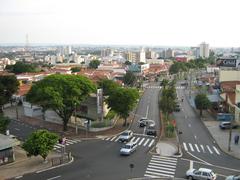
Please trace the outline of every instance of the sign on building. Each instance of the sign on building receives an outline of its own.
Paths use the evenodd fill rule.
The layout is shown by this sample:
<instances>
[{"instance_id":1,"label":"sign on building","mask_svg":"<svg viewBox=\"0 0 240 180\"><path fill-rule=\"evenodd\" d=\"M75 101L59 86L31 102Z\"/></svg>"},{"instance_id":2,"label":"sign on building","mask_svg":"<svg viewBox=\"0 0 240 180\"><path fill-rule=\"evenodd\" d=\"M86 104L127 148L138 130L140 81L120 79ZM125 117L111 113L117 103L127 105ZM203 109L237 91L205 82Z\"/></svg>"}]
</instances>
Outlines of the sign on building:
<instances>
[{"instance_id":1,"label":"sign on building","mask_svg":"<svg viewBox=\"0 0 240 180\"><path fill-rule=\"evenodd\" d=\"M228 67L240 67L240 60L235 58L218 58L216 62L217 66Z\"/></svg>"}]
</instances>

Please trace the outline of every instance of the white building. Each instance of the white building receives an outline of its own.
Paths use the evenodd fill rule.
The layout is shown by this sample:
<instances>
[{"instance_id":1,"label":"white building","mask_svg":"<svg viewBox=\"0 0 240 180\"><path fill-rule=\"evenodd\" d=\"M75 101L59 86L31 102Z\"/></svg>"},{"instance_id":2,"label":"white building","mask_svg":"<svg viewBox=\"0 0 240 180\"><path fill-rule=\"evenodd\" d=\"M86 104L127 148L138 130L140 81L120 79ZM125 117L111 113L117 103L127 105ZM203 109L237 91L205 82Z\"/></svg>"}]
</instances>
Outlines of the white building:
<instances>
[{"instance_id":1,"label":"white building","mask_svg":"<svg viewBox=\"0 0 240 180\"><path fill-rule=\"evenodd\" d=\"M139 62L147 63L146 62L146 57L145 53L144 48L142 48L139 56Z\"/></svg>"},{"instance_id":2,"label":"white building","mask_svg":"<svg viewBox=\"0 0 240 180\"><path fill-rule=\"evenodd\" d=\"M200 57L204 58L208 58L209 56L209 44L208 44L204 42L200 44Z\"/></svg>"}]
</instances>

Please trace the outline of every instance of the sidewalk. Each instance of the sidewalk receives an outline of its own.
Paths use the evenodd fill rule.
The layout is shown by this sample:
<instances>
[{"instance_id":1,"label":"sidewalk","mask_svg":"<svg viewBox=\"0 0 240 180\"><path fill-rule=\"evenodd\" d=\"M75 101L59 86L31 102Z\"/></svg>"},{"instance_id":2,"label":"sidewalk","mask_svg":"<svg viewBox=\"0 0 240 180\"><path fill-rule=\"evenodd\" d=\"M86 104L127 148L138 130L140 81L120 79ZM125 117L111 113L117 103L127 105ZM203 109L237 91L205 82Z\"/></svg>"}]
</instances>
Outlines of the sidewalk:
<instances>
[{"instance_id":1,"label":"sidewalk","mask_svg":"<svg viewBox=\"0 0 240 180\"><path fill-rule=\"evenodd\" d=\"M12 163L0 166L0 180L4 179L8 179L19 176L22 176L23 174L30 173L49 168L60 164L61 154L53 153L55 152L50 153L48 157L47 158L48 162L44 162L42 157L38 156L37 157L31 156L33 157L28 157L26 156L26 152L18 146L16 146L15 149L15 154L16 160ZM68 162L64 157L64 162L61 163Z\"/></svg>"}]
</instances>

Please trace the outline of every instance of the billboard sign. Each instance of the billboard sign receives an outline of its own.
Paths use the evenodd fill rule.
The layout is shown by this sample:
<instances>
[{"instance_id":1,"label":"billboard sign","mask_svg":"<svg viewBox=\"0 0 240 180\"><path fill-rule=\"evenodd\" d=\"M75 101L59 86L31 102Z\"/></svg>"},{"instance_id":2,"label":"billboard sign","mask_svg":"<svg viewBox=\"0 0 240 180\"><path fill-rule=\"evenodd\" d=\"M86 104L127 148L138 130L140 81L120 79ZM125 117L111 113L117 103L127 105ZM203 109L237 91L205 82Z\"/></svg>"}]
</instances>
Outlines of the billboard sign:
<instances>
[{"instance_id":1,"label":"billboard sign","mask_svg":"<svg viewBox=\"0 0 240 180\"><path fill-rule=\"evenodd\" d=\"M238 63L237 65L237 62L240 61L235 58L218 58L216 62L217 66L228 67L237 67Z\"/></svg>"},{"instance_id":2,"label":"billboard sign","mask_svg":"<svg viewBox=\"0 0 240 180\"><path fill-rule=\"evenodd\" d=\"M103 90L101 89L97 89L97 113L100 114L102 113L103 105Z\"/></svg>"}]
</instances>

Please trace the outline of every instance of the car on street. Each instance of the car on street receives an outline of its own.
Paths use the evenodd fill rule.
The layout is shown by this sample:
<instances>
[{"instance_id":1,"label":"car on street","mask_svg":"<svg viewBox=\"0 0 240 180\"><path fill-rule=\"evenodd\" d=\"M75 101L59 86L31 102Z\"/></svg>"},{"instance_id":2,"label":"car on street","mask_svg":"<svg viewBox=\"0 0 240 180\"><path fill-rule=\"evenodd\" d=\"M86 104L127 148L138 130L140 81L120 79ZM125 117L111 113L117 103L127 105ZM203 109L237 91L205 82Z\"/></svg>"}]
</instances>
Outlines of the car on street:
<instances>
[{"instance_id":1,"label":"car on street","mask_svg":"<svg viewBox=\"0 0 240 180\"><path fill-rule=\"evenodd\" d=\"M229 121L223 121L222 123L221 121L219 125L220 129L230 129L232 125L232 129L235 129L239 127L239 125L234 123L232 123Z\"/></svg>"},{"instance_id":2,"label":"car on street","mask_svg":"<svg viewBox=\"0 0 240 180\"><path fill-rule=\"evenodd\" d=\"M148 121L147 117L142 117L139 121L139 126L141 127L145 127L147 124L148 123L147 119Z\"/></svg>"},{"instance_id":3,"label":"car on street","mask_svg":"<svg viewBox=\"0 0 240 180\"><path fill-rule=\"evenodd\" d=\"M120 155L129 155L135 151L137 147L137 143L133 142L130 142L126 144L120 149Z\"/></svg>"},{"instance_id":4,"label":"car on street","mask_svg":"<svg viewBox=\"0 0 240 180\"><path fill-rule=\"evenodd\" d=\"M195 169L191 168L193 169L189 169L186 173L186 177L189 179L195 179L199 180L197 179L202 180L203 178L203 180L207 179L205 180L215 180L217 176L216 175L211 169L203 168Z\"/></svg>"},{"instance_id":5,"label":"car on street","mask_svg":"<svg viewBox=\"0 0 240 180\"><path fill-rule=\"evenodd\" d=\"M133 131L129 130L125 131L121 134L120 135L118 141L123 142L129 142L133 136Z\"/></svg>"},{"instance_id":6,"label":"car on street","mask_svg":"<svg viewBox=\"0 0 240 180\"><path fill-rule=\"evenodd\" d=\"M152 124L148 125L148 126L146 130L146 134L149 135L153 136L157 136L157 132L155 128L155 124Z\"/></svg>"},{"instance_id":7,"label":"car on street","mask_svg":"<svg viewBox=\"0 0 240 180\"><path fill-rule=\"evenodd\" d=\"M240 180L240 175L229 175L231 176L227 176L225 180Z\"/></svg>"},{"instance_id":8,"label":"car on street","mask_svg":"<svg viewBox=\"0 0 240 180\"><path fill-rule=\"evenodd\" d=\"M175 106L174 111L176 112L180 112L180 104L178 102Z\"/></svg>"}]
</instances>

